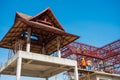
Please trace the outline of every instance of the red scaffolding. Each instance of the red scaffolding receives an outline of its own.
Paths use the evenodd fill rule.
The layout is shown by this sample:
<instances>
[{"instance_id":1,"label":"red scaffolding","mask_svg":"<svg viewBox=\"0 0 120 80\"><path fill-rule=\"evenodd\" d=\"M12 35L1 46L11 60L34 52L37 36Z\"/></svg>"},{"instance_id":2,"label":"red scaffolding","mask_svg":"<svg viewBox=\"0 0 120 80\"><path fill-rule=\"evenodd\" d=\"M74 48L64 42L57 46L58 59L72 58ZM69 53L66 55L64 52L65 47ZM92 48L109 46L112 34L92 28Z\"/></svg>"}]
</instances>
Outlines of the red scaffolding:
<instances>
[{"instance_id":1,"label":"red scaffolding","mask_svg":"<svg viewBox=\"0 0 120 80\"><path fill-rule=\"evenodd\" d=\"M78 64L78 66L81 65L81 58L83 58L84 57L87 61L87 59L91 59L94 63L93 66L94 64L94 70L98 70L98 62L102 60L104 63L103 70L106 72L118 74L120 74L120 39L118 40L117 40L111 43L99 48L94 46L89 45L77 42L74 42L61 49L62 53L62 57L65 58L73 59L77 60Z\"/></svg>"}]
</instances>

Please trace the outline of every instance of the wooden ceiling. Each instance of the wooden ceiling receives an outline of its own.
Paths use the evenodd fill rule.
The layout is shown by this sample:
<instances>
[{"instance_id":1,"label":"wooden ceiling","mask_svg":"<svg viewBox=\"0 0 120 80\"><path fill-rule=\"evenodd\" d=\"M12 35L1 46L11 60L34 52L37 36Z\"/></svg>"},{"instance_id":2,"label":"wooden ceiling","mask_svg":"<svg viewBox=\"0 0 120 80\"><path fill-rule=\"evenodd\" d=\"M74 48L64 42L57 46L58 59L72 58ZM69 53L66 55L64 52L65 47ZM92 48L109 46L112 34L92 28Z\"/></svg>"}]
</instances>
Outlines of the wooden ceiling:
<instances>
[{"instance_id":1,"label":"wooden ceiling","mask_svg":"<svg viewBox=\"0 0 120 80\"><path fill-rule=\"evenodd\" d=\"M62 26L60 24L57 20L54 15L50 9L51 8L47 8L47 9L33 17L31 16L25 15L27 14L19 13L17 11L14 24L5 36L0 42L0 47L14 49L15 47L15 43L19 41L23 41L21 42L22 46L22 50L26 50L27 29L30 27L31 29L31 48L30 50L31 52L40 53L42 49L43 43L44 43L46 54L49 55L56 51L57 49L57 36L60 36L61 45L60 47L63 47L68 44L79 38L80 37L72 34L66 33Z\"/></svg>"}]
</instances>

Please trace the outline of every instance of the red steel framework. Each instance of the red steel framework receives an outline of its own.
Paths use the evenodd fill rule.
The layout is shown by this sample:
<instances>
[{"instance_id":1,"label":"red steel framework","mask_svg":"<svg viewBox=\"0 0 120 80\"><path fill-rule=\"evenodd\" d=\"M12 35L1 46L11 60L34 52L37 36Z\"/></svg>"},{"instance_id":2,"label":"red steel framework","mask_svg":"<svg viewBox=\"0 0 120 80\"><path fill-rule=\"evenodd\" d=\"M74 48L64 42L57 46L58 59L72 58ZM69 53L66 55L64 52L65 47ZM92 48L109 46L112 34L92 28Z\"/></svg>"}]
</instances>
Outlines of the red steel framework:
<instances>
[{"instance_id":1,"label":"red steel framework","mask_svg":"<svg viewBox=\"0 0 120 80\"><path fill-rule=\"evenodd\" d=\"M104 62L104 66L103 68L105 72L115 73L116 74L120 74L120 39L118 40L117 40L111 43L99 48L94 46L89 45L77 42L74 42L68 45L61 49L62 53L62 57L65 58L73 59L77 60L78 64L78 68L80 64L81 66L81 58L83 58L84 56L85 60L90 59L95 63L93 63L94 67L94 70L97 70L98 68L98 62L102 60Z\"/></svg>"}]
</instances>

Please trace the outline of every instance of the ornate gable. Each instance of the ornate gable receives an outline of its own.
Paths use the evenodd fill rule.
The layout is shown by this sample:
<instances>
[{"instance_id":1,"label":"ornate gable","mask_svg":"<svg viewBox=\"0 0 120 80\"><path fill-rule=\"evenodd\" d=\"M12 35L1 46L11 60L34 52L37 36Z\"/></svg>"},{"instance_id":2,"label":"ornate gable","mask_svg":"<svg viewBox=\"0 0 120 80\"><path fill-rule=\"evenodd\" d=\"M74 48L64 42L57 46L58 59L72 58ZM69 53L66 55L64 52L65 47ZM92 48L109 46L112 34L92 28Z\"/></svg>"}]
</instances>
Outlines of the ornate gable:
<instances>
[{"instance_id":1,"label":"ornate gable","mask_svg":"<svg viewBox=\"0 0 120 80\"><path fill-rule=\"evenodd\" d=\"M42 12L36 15L29 20L32 21L43 23L51 26L59 29L65 31L58 21L53 13L50 8L45 9L43 12Z\"/></svg>"}]
</instances>

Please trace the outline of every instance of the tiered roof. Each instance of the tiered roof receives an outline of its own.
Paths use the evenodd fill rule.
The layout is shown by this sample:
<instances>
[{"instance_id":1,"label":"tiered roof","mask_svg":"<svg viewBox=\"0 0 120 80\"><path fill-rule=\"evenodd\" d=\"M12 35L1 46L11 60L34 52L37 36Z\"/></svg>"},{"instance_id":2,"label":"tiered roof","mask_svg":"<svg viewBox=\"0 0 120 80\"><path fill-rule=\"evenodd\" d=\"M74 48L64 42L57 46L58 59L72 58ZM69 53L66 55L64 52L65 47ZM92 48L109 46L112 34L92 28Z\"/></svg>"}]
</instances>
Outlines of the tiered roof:
<instances>
[{"instance_id":1,"label":"tiered roof","mask_svg":"<svg viewBox=\"0 0 120 80\"><path fill-rule=\"evenodd\" d=\"M17 12L16 15L14 25L12 27L0 42L0 47L12 49L14 49L14 48L16 41L21 40L23 41L22 46L23 44L22 48L23 50L27 50L26 49L27 30L30 26L31 30L31 47L30 51L33 52L40 53L42 49L43 44L43 42L46 50L46 54L48 55L51 54L57 50L57 40L56 42L57 36L60 36L61 38L61 47L63 47L68 44L79 38L80 37L72 34L67 33L57 20L56 18L50 9L51 8L48 8L46 9L42 12L34 16L30 16L22 13Z\"/></svg>"}]
</instances>

